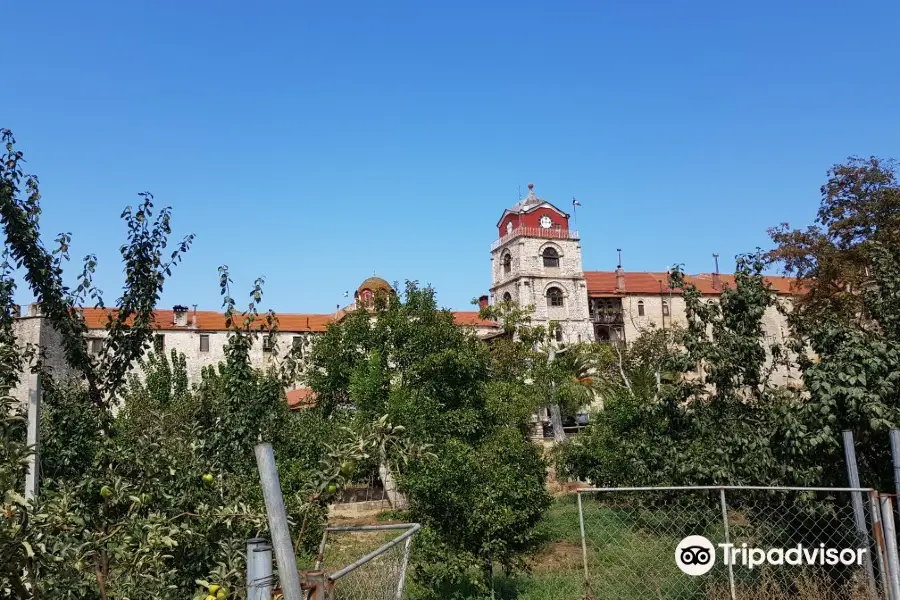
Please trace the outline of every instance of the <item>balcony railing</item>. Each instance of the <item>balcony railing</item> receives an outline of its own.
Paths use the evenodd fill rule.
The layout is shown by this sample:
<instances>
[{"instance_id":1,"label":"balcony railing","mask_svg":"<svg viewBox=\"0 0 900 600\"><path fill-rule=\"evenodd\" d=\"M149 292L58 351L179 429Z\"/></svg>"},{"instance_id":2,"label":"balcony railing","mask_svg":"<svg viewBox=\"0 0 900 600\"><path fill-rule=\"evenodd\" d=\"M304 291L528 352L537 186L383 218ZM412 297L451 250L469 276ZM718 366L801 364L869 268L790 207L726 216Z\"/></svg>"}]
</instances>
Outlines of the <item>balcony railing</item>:
<instances>
[{"instance_id":1,"label":"balcony railing","mask_svg":"<svg viewBox=\"0 0 900 600\"><path fill-rule=\"evenodd\" d=\"M519 227L494 242L491 247L492 251L509 241L518 237L534 237L550 239L579 239L578 232L574 230L549 228Z\"/></svg>"},{"instance_id":2,"label":"balcony railing","mask_svg":"<svg viewBox=\"0 0 900 600\"><path fill-rule=\"evenodd\" d=\"M607 312L596 312L590 315L592 321L601 324L624 324L624 317L622 312L616 311L611 311Z\"/></svg>"}]
</instances>

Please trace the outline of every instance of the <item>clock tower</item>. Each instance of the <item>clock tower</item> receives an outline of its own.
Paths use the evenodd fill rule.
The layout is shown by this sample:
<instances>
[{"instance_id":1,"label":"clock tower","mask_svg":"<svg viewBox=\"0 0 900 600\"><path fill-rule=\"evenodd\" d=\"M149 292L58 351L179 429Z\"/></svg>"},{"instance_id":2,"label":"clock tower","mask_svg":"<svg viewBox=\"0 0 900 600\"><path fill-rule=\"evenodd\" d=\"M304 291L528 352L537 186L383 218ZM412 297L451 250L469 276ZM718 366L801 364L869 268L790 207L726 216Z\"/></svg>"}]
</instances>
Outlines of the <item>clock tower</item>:
<instances>
[{"instance_id":1,"label":"clock tower","mask_svg":"<svg viewBox=\"0 0 900 600\"><path fill-rule=\"evenodd\" d=\"M593 340L593 329L589 316L587 288L583 270L580 241L577 231L569 230L569 215L550 203L535 196L533 184L528 184L529 195L513 207L504 211L498 223L498 238L491 246L492 277L491 302L514 301L523 306L533 306L533 323L548 326L552 320L561 326L557 341L571 343Z\"/></svg>"}]
</instances>

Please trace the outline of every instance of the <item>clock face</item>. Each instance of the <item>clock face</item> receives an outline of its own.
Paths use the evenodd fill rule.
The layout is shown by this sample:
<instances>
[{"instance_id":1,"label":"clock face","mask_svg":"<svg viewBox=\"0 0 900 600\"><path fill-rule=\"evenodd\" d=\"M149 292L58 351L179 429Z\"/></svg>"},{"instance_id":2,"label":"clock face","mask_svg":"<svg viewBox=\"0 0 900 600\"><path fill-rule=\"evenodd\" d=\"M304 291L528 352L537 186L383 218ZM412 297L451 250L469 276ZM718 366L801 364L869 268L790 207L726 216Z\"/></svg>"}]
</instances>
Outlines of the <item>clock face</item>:
<instances>
[{"instance_id":1,"label":"clock face","mask_svg":"<svg viewBox=\"0 0 900 600\"><path fill-rule=\"evenodd\" d=\"M550 217L545 215L545 216L541 217L540 222L540 226L543 228L547 229L551 227L552 223Z\"/></svg>"},{"instance_id":2,"label":"clock face","mask_svg":"<svg viewBox=\"0 0 900 600\"><path fill-rule=\"evenodd\" d=\"M506 230L507 234L509 234L511 233L513 229L513 225L511 221L507 223Z\"/></svg>"}]
</instances>

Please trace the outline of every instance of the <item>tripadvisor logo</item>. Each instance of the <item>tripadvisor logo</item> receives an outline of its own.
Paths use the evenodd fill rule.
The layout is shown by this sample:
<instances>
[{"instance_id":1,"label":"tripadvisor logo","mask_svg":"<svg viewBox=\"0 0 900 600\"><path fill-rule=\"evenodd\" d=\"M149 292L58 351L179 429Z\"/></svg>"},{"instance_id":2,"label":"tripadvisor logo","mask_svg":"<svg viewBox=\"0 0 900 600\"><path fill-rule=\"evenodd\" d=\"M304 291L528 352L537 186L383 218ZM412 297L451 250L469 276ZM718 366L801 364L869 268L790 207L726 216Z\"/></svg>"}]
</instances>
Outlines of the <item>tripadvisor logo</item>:
<instances>
[{"instance_id":1,"label":"tripadvisor logo","mask_svg":"<svg viewBox=\"0 0 900 600\"><path fill-rule=\"evenodd\" d=\"M702 536L695 535L684 538L676 547L675 554L676 565L686 574L692 576L698 576L708 573L715 564L715 549L711 541Z\"/></svg>"},{"instance_id":2,"label":"tripadvisor logo","mask_svg":"<svg viewBox=\"0 0 900 600\"><path fill-rule=\"evenodd\" d=\"M824 544L810 547L800 544L790 548L766 548L749 547L745 542L739 546L729 543L721 543L716 546L721 550L724 565L742 566L751 570L764 564L778 566L786 565L795 566L807 565L834 566L840 564L845 566L862 565L867 548L826 548ZM680 570L691 576L698 576L708 573L715 564L716 551L711 541L704 537L695 535L684 538L677 546L675 552L675 561Z\"/></svg>"}]
</instances>

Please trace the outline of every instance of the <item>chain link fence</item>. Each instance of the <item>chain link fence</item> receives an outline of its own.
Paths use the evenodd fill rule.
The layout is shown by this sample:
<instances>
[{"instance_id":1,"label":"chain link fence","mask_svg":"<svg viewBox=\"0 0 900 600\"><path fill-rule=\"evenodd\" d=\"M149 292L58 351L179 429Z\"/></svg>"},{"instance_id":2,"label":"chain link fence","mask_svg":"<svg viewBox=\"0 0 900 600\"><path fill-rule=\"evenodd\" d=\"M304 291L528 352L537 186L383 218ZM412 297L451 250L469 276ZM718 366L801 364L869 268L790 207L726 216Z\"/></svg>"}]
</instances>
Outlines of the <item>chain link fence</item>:
<instances>
[{"instance_id":1,"label":"chain link fence","mask_svg":"<svg viewBox=\"0 0 900 600\"><path fill-rule=\"evenodd\" d=\"M636 488L579 490L577 499L587 599L644 600L881 600L886 598L885 552L876 494L868 489L698 487L694 488Z\"/></svg>"},{"instance_id":2,"label":"chain link fence","mask_svg":"<svg viewBox=\"0 0 900 600\"><path fill-rule=\"evenodd\" d=\"M389 525L343 526L327 527L321 541L315 569L325 573L325 599L330 600L403 600L410 551L413 537L420 528L419 524L391 524ZM319 600L314 591L309 598Z\"/></svg>"}]
</instances>

